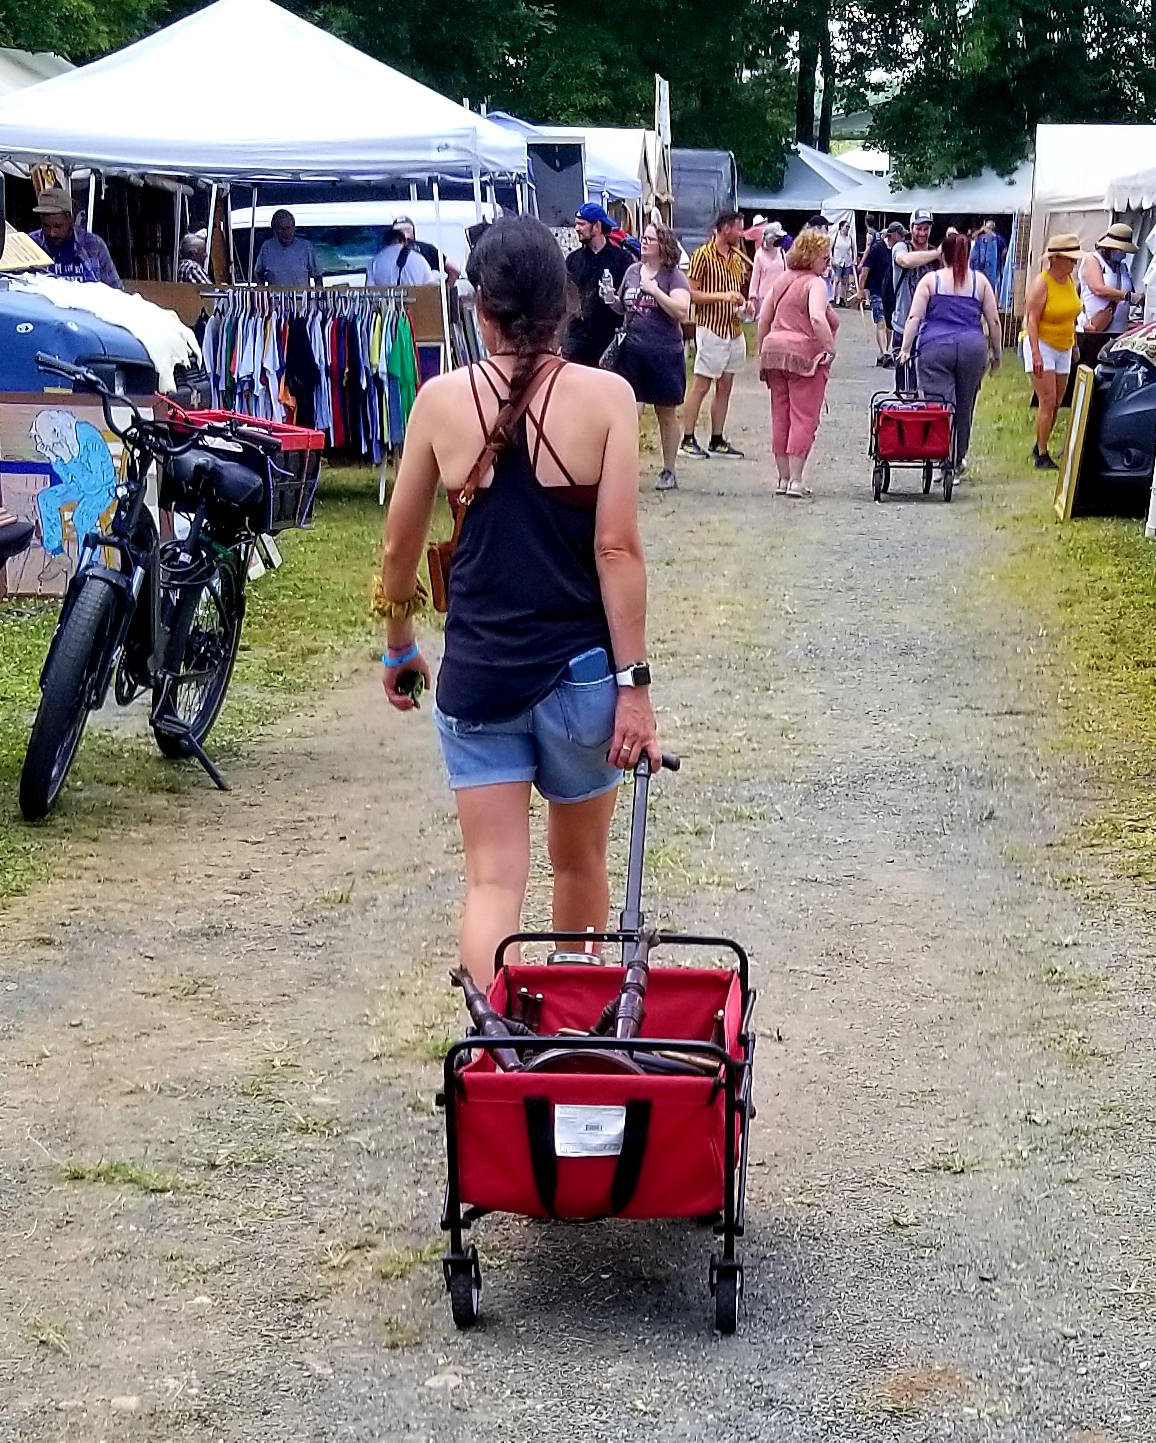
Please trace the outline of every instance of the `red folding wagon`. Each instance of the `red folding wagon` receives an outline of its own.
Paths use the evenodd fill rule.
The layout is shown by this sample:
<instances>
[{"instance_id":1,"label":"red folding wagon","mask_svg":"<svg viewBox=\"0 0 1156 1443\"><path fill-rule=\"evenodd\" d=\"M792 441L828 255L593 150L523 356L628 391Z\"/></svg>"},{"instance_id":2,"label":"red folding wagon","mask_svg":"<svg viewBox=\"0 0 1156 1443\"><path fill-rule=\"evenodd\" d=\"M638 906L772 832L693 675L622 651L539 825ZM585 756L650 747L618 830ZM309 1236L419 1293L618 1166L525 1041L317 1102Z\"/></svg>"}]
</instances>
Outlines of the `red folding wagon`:
<instances>
[{"instance_id":1,"label":"red folding wagon","mask_svg":"<svg viewBox=\"0 0 1156 1443\"><path fill-rule=\"evenodd\" d=\"M755 1036L751 1024L754 1001L745 949L729 938L652 930L640 909L650 764L644 755L636 771L625 906L616 931L599 934L521 933L502 940L487 998L497 1016L525 1028L515 1036L468 1035L449 1049L439 1104L445 1107L448 1175L442 1224L451 1244L442 1264L455 1324L467 1328L478 1316L482 1279L476 1246L464 1246L463 1231L491 1211L577 1222L603 1218L712 1220L722 1249L710 1258L708 1280L719 1332L735 1332L744 1271L735 1246L743 1231ZM621 1036L623 983L644 988L641 1024L633 1036ZM537 942L553 948L548 965L506 960L511 948ZM707 949L728 954L732 966L688 966L667 958ZM620 966L574 950L592 941L622 948ZM611 1018L608 1035L591 1032ZM663 758L664 765L677 770L677 758Z\"/></svg>"},{"instance_id":2,"label":"red folding wagon","mask_svg":"<svg viewBox=\"0 0 1156 1443\"><path fill-rule=\"evenodd\" d=\"M889 490L893 469L911 466L922 471L923 495L930 493L936 465L940 468L944 501L950 501L955 480L951 460L954 407L943 399L910 391L875 393L871 403L870 455L873 463L872 477L873 497L878 502Z\"/></svg>"}]
</instances>

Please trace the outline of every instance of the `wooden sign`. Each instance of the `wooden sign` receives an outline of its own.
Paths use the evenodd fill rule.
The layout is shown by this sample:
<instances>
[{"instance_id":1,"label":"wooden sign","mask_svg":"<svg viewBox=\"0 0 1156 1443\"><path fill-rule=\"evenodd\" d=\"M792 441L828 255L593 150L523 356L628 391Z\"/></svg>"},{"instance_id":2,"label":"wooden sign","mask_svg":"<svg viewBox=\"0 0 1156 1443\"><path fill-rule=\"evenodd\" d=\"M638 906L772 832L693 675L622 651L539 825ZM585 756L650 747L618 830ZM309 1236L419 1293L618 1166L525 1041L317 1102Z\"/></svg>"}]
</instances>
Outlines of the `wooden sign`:
<instances>
[{"instance_id":1,"label":"wooden sign","mask_svg":"<svg viewBox=\"0 0 1156 1443\"><path fill-rule=\"evenodd\" d=\"M1061 459L1054 497L1054 509L1058 519L1063 523L1071 519L1077 487L1093 393L1094 373L1090 367L1082 365L1077 368L1068 430Z\"/></svg>"}]
</instances>

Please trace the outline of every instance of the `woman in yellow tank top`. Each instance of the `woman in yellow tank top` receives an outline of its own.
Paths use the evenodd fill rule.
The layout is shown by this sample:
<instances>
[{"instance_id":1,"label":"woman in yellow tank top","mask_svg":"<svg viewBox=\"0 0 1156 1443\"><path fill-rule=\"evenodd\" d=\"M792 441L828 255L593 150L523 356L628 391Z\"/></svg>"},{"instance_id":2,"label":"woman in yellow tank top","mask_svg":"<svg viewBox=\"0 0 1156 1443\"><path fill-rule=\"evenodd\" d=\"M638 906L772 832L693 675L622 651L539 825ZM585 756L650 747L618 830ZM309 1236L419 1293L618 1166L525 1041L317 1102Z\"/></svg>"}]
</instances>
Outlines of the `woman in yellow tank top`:
<instances>
[{"instance_id":1,"label":"woman in yellow tank top","mask_svg":"<svg viewBox=\"0 0 1156 1443\"><path fill-rule=\"evenodd\" d=\"M1033 387L1038 403L1035 444L1032 455L1035 467L1042 470L1056 470L1056 464L1047 451L1058 408L1066 388L1075 342L1075 325L1083 305L1072 277L1082 252L1076 234L1065 233L1051 237L1047 243L1044 270L1032 281L1026 296L1025 334L1023 344L1025 367L1031 374Z\"/></svg>"}]
</instances>

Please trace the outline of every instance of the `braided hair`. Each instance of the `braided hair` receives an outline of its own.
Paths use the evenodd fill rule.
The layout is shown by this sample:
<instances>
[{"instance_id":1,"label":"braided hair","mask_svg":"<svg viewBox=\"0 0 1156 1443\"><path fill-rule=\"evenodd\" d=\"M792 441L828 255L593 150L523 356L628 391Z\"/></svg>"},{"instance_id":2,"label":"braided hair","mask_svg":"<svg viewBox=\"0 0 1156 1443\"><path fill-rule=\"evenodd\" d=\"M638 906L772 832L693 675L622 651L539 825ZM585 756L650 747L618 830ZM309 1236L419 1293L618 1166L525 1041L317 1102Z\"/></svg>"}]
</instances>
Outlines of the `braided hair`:
<instances>
[{"instance_id":1,"label":"braided hair","mask_svg":"<svg viewBox=\"0 0 1156 1443\"><path fill-rule=\"evenodd\" d=\"M557 331L565 311L566 271L562 253L552 232L539 219L526 215L503 216L486 230L471 251L466 268L467 278L478 293L487 316L495 323L515 358L508 399L501 406L491 434L500 451L514 444L512 415L534 375L540 356L555 349Z\"/></svg>"}]
</instances>

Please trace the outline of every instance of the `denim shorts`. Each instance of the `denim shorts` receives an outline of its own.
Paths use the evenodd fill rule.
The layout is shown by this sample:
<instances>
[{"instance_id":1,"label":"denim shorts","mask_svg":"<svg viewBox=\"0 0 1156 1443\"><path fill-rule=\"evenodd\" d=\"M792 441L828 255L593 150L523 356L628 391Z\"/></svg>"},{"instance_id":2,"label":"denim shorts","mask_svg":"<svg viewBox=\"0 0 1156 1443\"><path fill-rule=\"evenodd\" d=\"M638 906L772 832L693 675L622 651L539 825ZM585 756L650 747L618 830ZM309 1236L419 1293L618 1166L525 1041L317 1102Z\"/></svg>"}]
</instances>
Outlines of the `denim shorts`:
<instances>
[{"instance_id":1,"label":"denim shorts","mask_svg":"<svg viewBox=\"0 0 1156 1443\"><path fill-rule=\"evenodd\" d=\"M872 316L873 321L877 324L884 322L885 318L885 309L883 297L880 293L869 292Z\"/></svg>"},{"instance_id":2,"label":"denim shorts","mask_svg":"<svg viewBox=\"0 0 1156 1443\"><path fill-rule=\"evenodd\" d=\"M612 675L596 682L562 681L543 701L508 722L476 723L449 716L434 706L434 716L452 790L518 782L532 782L549 802L583 802L619 786L624 773L608 764L607 754L613 735L618 686Z\"/></svg>"}]
</instances>

